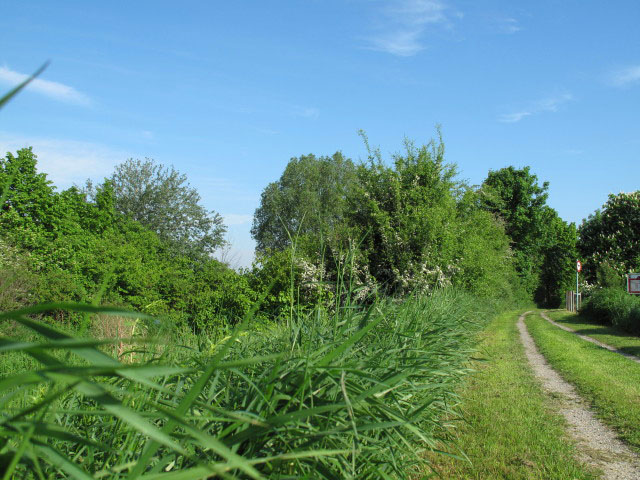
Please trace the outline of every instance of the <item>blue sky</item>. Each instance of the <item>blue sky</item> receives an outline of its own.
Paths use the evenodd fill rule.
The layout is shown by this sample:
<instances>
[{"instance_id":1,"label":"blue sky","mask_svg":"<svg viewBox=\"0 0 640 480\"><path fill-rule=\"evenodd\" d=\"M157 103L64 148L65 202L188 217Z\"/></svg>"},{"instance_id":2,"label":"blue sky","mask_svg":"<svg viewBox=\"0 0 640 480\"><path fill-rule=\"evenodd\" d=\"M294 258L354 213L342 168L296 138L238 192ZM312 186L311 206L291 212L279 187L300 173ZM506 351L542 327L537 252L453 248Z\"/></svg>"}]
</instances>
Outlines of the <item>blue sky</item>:
<instances>
[{"instance_id":1,"label":"blue sky","mask_svg":"<svg viewBox=\"0 0 640 480\"><path fill-rule=\"evenodd\" d=\"M254 247L248 231L263 188L279 177L289 159L302 154L330 155L338 150L355 160L365 158L365 149L356 132L362 128L387 157L401 150L404 137L427 143L441 123L449 161L458 164L463 179L479 184L490 169L529 165L542 181L550 181L549 203L566 220L578 223L605 202L608 194L640 189L640 1L537 1L387 0L209 1L59 2L53 1L5 2L0 23L0 90L5 91L50 58L51 64L41 77L1 112L0 152L32 145L42 168L60 188L109 175L115 165L128 159L149 157L184 172L202 196L205 206L222 214L228 223L233 264L249 265Z\"/></svg>"}]
</instances>

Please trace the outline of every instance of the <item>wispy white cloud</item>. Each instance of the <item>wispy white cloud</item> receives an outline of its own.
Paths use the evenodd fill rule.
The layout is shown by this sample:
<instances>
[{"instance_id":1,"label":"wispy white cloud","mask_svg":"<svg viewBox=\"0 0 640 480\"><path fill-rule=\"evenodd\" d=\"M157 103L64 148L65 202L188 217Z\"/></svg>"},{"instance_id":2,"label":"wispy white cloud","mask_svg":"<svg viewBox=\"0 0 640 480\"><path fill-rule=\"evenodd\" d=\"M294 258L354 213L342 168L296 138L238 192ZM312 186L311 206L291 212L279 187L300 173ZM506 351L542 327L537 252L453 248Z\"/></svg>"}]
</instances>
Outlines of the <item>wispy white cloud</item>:
<instances>
[{"instance_id":1,"label":"wispy white cloud","mask_svg":"<svg viewBox=\"0 0 640 480\"><path fill-rule=\"evenodd\" d=\"M117 151L103 145L94 143L69 140L62 140L14 135L7 132L0 132L0 151L2 155L6 152L15 152L19 149L30 146L38 158L38 170L47 174L48 178L53 181L55 185L61 188L66 188L74 184L82 185L88 177L100 181L111 173L116 165L135 155L128 152Z\"/></svg>"},{"instance_id":2,"label":"wispy white cloud","mask_svg":"<svg viewBox=\"0 0 640 480\"><path fill-rule=\"evenodd\" d=\"M318 109L313 107L308 107L294 106L292 109L292 115L296 117L306 118L311 119L315 119L319 117L320 113Z\"/></svg>"},{"instance_id":3,"label":"wispy white cloud","mask_svg":"<svg viewBox=\"0 0 640 480\"><path fill-rule=\"evenodd\" d=\"M36 78L25 88L59 101L85 106L90 105L91 101L89 97L70 86L60 83ZM29 75L12 70L3 65L0 69L0 82L13 86L17 85L27 79Z\"/></svg>"},{"instance_id":4,"label":"wispy white cloud","mask_svg":"<svg viewBox=\"0 0 640 480\"><path fill-rule=\"evenodd\" d=\"M508 17L510 18L504 18L496 19L497 28L500 33L507 34L514 34L522 30L517 19Z\"/></svg>"},{"instance_id":5,"label":"wispy white cloud","mask_svg":"<svg viewBox=\"0 0 640 480\"><path fill-rule=\"evenodd\" d=\"M613 72L609 75L609 82L612 86L619 87L623 87L632 85L640 83L640 65L636 65L621 69L617 70Z\"/></svg>"},{"instance_id":6,"label":"wispy white cloud","mask_svg":"<svg viewBox=\"0 0 640 480\"><path fill-rule=\"evenodd\" d=\"M547 112L556 112L559 110L560 106L572 100L573 96L569 93L545 98L532 103L528 107L518 111L500 115L499 121L506 123L515 123L520 121L526 117Z\"/></svg>"},{"instance_id":7,"label":"wispy white cloud","mask_svg":"<svg viewBox=\"0 0 640 480\"><path fill-rule=\"evenodd\" d=\"M448 6L441 0L395 0L388 4L380 11L381 19L376 33L368 38L369 48L375 50L406 57L415 55L426 48L423 38L429 25L450 25L450 18Z\"/></svg>"},{"instance_id":8,"label":"wispy white cloud","mask_svg":"<svg viewBox=\"0 0 640 480\"><path fill-rule=\"evenodd\" d=\"M533 112L524 110L526 111L522 111L506 114L502 114L500 117L500 121L506 123L514 123L518 122L524 118L533 114Z\"/></svg>"}]
</instances>

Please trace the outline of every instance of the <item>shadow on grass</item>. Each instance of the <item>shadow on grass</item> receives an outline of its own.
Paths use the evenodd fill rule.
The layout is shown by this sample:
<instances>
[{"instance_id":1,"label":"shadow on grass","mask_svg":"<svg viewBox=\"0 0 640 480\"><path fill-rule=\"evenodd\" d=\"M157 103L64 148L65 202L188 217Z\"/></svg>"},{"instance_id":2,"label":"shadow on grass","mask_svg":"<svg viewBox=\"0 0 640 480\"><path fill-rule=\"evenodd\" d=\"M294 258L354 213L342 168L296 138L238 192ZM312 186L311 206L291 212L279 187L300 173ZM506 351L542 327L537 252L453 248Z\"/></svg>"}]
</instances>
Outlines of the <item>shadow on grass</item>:
<instances>
[{"instance_id":1,"label":"shadow on grass","mask_svg":"<svg viewBox=\"0 0 640 480\"><path fill-rule=\"evenodd\" d=\"M606 335L616 337L622 339L629 339L637 342L639 337L614 327L599 324L584 314L574 315L564 317L559 319L562 323L573 329L576 333L593 337L596 335ZM617 347L619 351L640 357L640 345L632 345L630 346L623 346ZM586 323L590 326L585 327Z\"/></svg>"},{"instance_id":2,"label":"shadow on grass","mask_svg":"<svg viewBox=\"0 0 640 480\"><path fill-rule=\"evenodd\" d=\"M636 356L636 357L640 357L640 346L635 346L631 347L624 347L618 348L619 351Z\"/></svg>"}]
</instances>

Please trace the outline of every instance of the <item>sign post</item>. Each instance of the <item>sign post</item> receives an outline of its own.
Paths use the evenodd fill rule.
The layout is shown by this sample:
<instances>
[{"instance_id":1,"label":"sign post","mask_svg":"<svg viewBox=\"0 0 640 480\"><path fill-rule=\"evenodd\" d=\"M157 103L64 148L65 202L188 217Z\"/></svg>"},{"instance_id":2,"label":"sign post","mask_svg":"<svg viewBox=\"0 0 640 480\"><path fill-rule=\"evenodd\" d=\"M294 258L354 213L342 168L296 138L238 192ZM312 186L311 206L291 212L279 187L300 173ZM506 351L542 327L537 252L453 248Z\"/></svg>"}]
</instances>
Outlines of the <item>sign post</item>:
<instances>
[{"instance_id":1,"label":"sign post","mask_svg":"<svg viewBox=\"0 0 640 480\"><path fill-rule=\"evenodd\" d=\"M576 313L578 312L579 304L579 273L582 269L582 265L580 261L578 260L577 259L576 266L576 292L575 309Z\"/></svg>"},{"instance_id":2,"label":"sign post","mask_svg":"<svg viewBox=\"0 0 640 480\"><path fill-rule=\"evenodd\" d=\"M640 294L640 273L628 273L627 276L627 293L636 295Z\"/></svg>"}]
</instances>

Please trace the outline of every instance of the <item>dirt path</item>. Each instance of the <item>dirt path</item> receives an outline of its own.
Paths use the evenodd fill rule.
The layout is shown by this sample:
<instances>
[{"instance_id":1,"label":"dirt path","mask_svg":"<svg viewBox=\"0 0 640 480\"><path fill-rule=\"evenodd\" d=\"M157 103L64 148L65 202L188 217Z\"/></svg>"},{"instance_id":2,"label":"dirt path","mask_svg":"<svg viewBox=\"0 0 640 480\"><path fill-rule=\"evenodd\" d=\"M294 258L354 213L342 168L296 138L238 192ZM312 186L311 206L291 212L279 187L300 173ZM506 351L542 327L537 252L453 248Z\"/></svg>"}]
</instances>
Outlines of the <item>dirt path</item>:
<instances>
[{"instance_id":1,"label":"dirt path","mask_svg":"<svg viewBox=\"0 0 640 480\"><path fill-rule=\"evenodd\" d=\"M620 351L614 347L601 342L589 336L578 333L574 330L566 326L560 324L554 321L543 312L539 314L546 320L553 325L562 329L566 331L574 334L586 341L593 343L612 352L617 353L635 362L640 363L640 357Z\"/></svg>"},{"instance_id":2,"label":"dirt path","mask_svg":"<svg viewBox=\"0 0 640 480\"><path fill-rule=\"evenodd\" d=\"M576 440L579 459L585 463L601 469L604 473L602 478L609 480L635 480L640 479L640 457L619 440L611 429L600 422L577 393L573 386L562 379L559 374L552 369L538 350L524 323L525 316L532 312L526 312L519 317L518 327L527 358L536 376L541 382L545 390L553 396L558 410L565 418L569 426L569 434Z\"/></svg>"}]
</instances>

